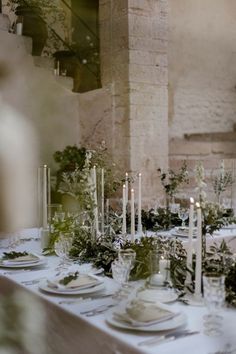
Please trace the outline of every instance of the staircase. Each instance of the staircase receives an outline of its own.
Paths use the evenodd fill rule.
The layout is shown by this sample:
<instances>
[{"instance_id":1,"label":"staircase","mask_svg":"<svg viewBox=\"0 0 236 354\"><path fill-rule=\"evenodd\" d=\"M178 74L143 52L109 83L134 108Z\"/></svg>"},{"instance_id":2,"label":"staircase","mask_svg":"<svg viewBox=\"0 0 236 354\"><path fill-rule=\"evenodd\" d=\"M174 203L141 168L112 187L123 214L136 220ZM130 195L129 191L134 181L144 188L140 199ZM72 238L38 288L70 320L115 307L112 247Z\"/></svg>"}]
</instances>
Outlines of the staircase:
<instances>
[{"instance_id":1,"label":"staircase","mask_svg":"<svg viewBox=\"0 0 236 354\"><path fill-rule=\"evenodd\" d=\"M32 57L31 53L32 45L31 38L16 35L0 30L0 41L1 45L0 58L0 73L5 72L8 77L1 87L1 95L5 103L12 107L20 114L31 120L33 127L37 131L40 150L40 160L44 163L53 165L52 156L56 150L64 148L66 145L78 143L79 133L79 121L78 94L72 93L73 81L70 77L54 76L53 63L51 59L40 57Z\"/></svg>"}]
</instances>

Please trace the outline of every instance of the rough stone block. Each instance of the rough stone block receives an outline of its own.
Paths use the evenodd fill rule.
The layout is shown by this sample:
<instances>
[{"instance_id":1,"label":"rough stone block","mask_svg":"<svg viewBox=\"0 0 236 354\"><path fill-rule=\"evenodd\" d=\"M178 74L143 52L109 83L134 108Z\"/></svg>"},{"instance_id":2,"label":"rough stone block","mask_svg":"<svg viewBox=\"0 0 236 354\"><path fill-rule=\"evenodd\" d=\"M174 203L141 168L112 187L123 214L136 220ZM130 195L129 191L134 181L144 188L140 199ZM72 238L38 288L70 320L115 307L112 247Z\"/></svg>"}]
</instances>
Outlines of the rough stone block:
<instances>
[{"instance_id":1,"label":"rough stone block","mask_svg":"<svg viewBox=\"0 0 236 354\"><path fill-rule=\"evenodd\" d=\"M151 38L152 34L152 24L149 18L141 16L133 15L129 14L129 35L135 36L141 38Z\"/></svg>"},{"instance_id":2,"label":"rough stone block","mask_svg":"<svg viewBox=\"0 0 236 354\"><path fill-rule=\"evenodd\" d=\"M167 67L168 63L167 56L167 54L161 54L149 51L135 50L130 50L129 54L130 58L130 63L135 64L139 64L150 65L158 67Z\"/></svg>"},{"instance_id":3,"label":"rough stone block","mask_svg":"<svg viewBox=\"0 0 236 354\"><path fill-rule=\"evenodd\" d=\"M111 19L111 9L110 2L106 2L102 3L100 1L99 6L99 19L100 21L109 20Z\"/></svg>"},{"instance_id":4,"label":"rough stone block","mask_svg":"<svg viewBox=\"0 0 236 354\"><path fill-rule=\"evenodd\" d=\"M130 64L129 76L131 81L135 82L139 82L155 84L161 84L159 85L167 84L168 80L168 75L167 70L166 68L162 68L149 66L133 64Z\"/></svg>"},{"instance_id":5,"label":"rough stone block","mask_svg":"<svg viewBox=\"0 0 236 354\"><path fill-rule=\"evenodd\" d=\"M211 145L208 143L192 142L184 141L183 139L179 139L175 138L177 139L171 139L170 142L170 154L171 156L178 155L186 156L193 155L210 155L211 153Z\"/></svg>"},{"instance_id":6,"label":"rough stone block","mask_svg":"<svg viewBox=\"0 0 236 354\"><path fill-rule=\"evenodd\" d=\"M135 36L130 36L129 41L129 49L140 50L155 52L162 53L166 53L167 51L168 41L163 39L146 39L144 42L143 38L133 37Z\"/></svg>"},{"instance_id":7,"label":"rough stone block","mask_svg":"<svg viewBox=\"0 0 236 354\"><path fill-rule=\"evenodd\" d=\"M155 7L154 1L146 0L129 0L129 13L138 15L143 16L149 16L147 17L153 16L154 11Z\"/></svg>"}]
</instances>

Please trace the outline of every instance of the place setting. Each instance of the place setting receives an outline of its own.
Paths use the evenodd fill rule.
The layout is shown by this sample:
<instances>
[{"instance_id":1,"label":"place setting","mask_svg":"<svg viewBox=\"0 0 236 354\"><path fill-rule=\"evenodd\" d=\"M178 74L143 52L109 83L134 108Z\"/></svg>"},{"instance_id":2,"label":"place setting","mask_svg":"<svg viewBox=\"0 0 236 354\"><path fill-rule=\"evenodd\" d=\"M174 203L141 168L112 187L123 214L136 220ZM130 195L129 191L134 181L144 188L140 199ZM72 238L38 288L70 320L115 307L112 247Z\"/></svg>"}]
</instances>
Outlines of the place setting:
<instances>
[{"instance_id":1,"label":"place setting","mask_svg":"<svg viewBox=\"0 0 236 354\"><path fill-rule=\"evenodd\" d=\"M15 251L11 251L9 252L3 252L0 258L0 267L3 268L9 268L13 269L24 268L32 268L41 266L46 264L46 258L43 256L33 252L22 251L22 252Z\"/></svg>"},{"instance_id":2,"label":"place setting","mask_svg":"<svg viewBox=\"0 0 236 354\"><path fill-rule=\"evenodd\" d=\"M110 310L107 313L105 317L107 322L111 325L118 328L122 329L126 329L136 331L143 331L147 332L154 331L164 331L174 329L183 326L187 325L187 319L184 313L176 311L166 305L157 302L153 303L146 302L139 299L135 299L130 301L121 303L116 307Z\"/></svg>"},{"instance_id":3,"label":"place setting","mask_svg":"<svg viewBox=\"0 0 236 354\"><path fill-rule=\"evenodd\" d=\"M104 279L93 274L81 273L77 271L75 272L68 272L67 274L63 274L50 278L43 279L38 286L41 291L51 294L70 296L73 295L78 295L93 294L101 291L105 289Z\"/></svg>"}]
</instances>

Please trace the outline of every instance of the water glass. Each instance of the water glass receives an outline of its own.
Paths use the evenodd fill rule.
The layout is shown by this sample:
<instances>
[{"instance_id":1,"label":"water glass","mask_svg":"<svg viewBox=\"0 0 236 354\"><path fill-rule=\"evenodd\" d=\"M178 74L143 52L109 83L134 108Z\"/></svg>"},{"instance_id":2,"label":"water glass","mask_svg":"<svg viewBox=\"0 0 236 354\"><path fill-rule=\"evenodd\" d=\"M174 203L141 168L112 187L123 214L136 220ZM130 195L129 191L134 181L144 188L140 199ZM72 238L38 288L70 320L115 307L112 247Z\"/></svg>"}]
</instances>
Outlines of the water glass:
<instances>
[{"instance_id":1,"label":"water glass","mask_svg":"<svg viewBox=\"0 0 236 354\"><path fill-rule=\"evenodd\" d=\"M208 309L208 314L204 316L204 321L205 319L204 325L205 329L204 333L210 336L218 336L222 334L221 328L222 322L223 317L218 314L223 306L225 298L225 276L220 274L212 273L207 273L203 276L204 296L204 300L206 305Z\"/></svg>"}]
</instances>

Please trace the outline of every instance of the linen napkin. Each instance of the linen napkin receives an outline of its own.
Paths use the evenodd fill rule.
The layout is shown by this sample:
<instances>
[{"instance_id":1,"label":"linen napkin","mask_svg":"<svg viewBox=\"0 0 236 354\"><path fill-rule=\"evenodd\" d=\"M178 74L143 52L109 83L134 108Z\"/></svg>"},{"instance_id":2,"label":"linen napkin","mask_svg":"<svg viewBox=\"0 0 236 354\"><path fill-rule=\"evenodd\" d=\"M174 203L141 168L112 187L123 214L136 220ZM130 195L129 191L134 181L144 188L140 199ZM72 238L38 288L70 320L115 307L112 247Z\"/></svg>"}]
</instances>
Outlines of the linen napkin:
<instances>
[{"instance_id":1,"label":"linen napkin","mask_svg":"<svg viewBox=\"0 0 236 354\"><path fill-rule=\"evenodd\" d=\"M135 300L128 304L123 312L114 312L113 315L114 319L119 321L124 322L135 327L148 326L171 319L177 315L177 313L173 312L160 304L151 304L145 303L139 300Z\"/></svg>"},{"instance_id":2,"label":"linen napkin","mask_svg":"<svg viewBox=\"0 0 236 354\"><path fill-rule=\"evenodd\" d=\"M181 235L185 235L188 236L189 232L189 227L175 227L174 229L174 233ZM193 232L194 237L197 233L197 228L194 228L193 231Z\"/></svg>"},{"instance_id":3,"label":"linen napkin","mask_svg":"<svg viewBox=\"0 0 236 354\"><path fill-rule=\"evenodd\" d=\"M73 279L66 284L61 283L61 281L65 278L59 278L51 280L47 280L47 283L49 287L61 289L75 290L76 289L84 289L89 288L102 283L103 282L96 278L91 275L83 274L79 274L77 278L75 279Z\"/></svg>"}]
</instances>

